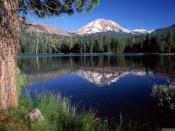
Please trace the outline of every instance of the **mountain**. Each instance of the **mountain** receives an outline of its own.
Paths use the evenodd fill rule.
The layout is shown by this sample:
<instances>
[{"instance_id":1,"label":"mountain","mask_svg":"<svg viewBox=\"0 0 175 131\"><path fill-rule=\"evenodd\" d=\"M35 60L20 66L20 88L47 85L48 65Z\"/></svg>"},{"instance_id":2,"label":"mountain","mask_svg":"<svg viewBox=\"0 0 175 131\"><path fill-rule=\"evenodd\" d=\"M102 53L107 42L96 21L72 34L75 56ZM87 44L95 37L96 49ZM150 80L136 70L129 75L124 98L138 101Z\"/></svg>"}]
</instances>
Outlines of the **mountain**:
<instances>
[{"instance_id":1,"label":"mountain","mask_svg":"<svg viewBox=\"0 0 175 131\"><path fill-rule=\"evenodd\" d=\"M132 33L135 34L149 34L153 32L155 30L149 30L151 31L141 28L140 29L136 29L132 30Z\"/></svg>"},{"instance_id":2,"label":"mountain","mask_svg":"<svg viewBox=\"0 0 175 131\"><path fill-rule=\"evenodd\" d=\"M75 33L81 35L85 35L98 33L105 32L110 32L125 33L129 33L131 32L127 29L123 27L117 23L114 22L114 21L103 19L97 19L91 22L79 29L74 32Z\"/></svg>"},{"instance_id":3,"label":"mountain","mask_svg":"<svg viewBox=\"0 0 175 131\"><path fill-rule=\"evenodd\" d=\"M125 28L119 24L113 21L104 19L97 19L91 22L79 29L73 32L76 34L81 35L88 35L101 34L110 36L129 37L127 36L142 35L147 34L152 32L154 30L150 31L142 28L141 29L137 29L130 31L130 30Z\"/></svg>"},{"instance_id":4,"label":"mountain","mask_svg":"<svg viewBox=\"0 0 175 131\"><path fill-rule=\"evenodd\" d=\"M118 38L134 36L149 34L153 35L159 35L166 36L169 31L175 34L175 24L171 26L155 30L147 30L143 28L133 29L135 30L130 30L125 28L119 24L113 21L104 19L97 19L91 22L79 29L71 33L69 33L63 30L63 29L48 25L26 24L28 25L25 28L26 31L31 32L36 32L53 34L65 36L76 35L92 35L99 34L114 37L118 37Z\"/></svg>"},{"instance_id":5,"label":"mountain","mask_svg":"<svg viewBox=\"0 0 175 131\"><path fill-rule=\"evenodd\" d=\"M69 33L65 31L64 30L53 26L47 25L43 25L31 24L27 24L29 25L25 26L25 31L31 32L35 32L46 33L60 35L65 36L69 36Z\"/></svg>"},{"instance_id":6,"label":"mountain","mask_svg":"<svg viewBox=\"0 0 175 131\"><path fill-rule=\"evenodd\" d=\"M166 37L168 33L168 32L172 32L175 36L175 23L174 25L163 28L158 29L153 32L152 31L152 35L158 35Z\"/></svg>"},{"instance_id":7,"label":"mountain","mask_svg":"<svg viewBox=\"0 0 175 131\"><path fill-rule=\"evenodd\" d=\"M130 30L125 28L119 24L113 21L104 19L97 19L91 22L79 29L71 33L69 33L60 28L49 25L45 25L29 24L29 22L25 28L26 31L31 32L35 32L46 33L60 35L64 36L77 35L90 35L99 34L108 36L121 38L122 37L126 37L138 35L143 35L153 32L142 28L141 29L137 29L130 31Z\"/></svg>"}]
</instances>

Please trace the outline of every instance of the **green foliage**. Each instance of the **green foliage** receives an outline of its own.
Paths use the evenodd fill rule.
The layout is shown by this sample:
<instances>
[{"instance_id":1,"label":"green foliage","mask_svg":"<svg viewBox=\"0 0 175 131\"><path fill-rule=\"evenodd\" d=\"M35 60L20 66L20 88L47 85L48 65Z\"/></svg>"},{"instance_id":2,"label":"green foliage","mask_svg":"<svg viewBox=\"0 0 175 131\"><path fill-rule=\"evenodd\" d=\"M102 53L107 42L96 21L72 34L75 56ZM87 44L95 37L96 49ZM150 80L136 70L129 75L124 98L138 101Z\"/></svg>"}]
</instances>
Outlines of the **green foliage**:
<instances>
[{"instance_id":1,"label":"green foliage","mask_svg":"<svg viewBox=\"0 0 175 131\"><path fill-rule=\"evenodd\" d=\"M85 37L77 36L71 37L65 36L61 36L48 34L44 33L27 32L23 31L25 32L21 32L20 39L20 48L19 52L22 53L29 53L27 54L36 53L34 54L41 53L93 53L112 52L124 52L125 47L127 44L127 40L125 39L121 39L117 40L113 38L104 36L103 35L89 36L83 36Z\"/></svg>"},{"instance_id":2,"label":"green foliage","mask_svg":"<svg viewBox=\"0 0 175 131\"><path fill-rule=\"evenodd\" d=\"M63 0L65 1L59 0L25 0L20 0L19 7L19 11L21 14L25 14L25 15L29 13L31 14L31 13L36 15L40 17L55 16L57 16L65 13L70 14L74 13L75 9L78 12L86 11L90 11L91 10L98 4L99 0Z\"/></svg>"},{"instance_id":3,"label":"green foliage","mask_svg":"<svg viewBox=\"0 0 175 131\"><path fill-rule=\"evenodd\" d=\"M173 33L172 32L168 32L167 38L168 52L170 53L174 46L174 40Z\"/></svg>"},{"instance_id":4,"label":"green foliage","mask_svg":"<svg viewBox=\"0 0 175 131\"><path fill-rule=\"evenodd\" d=\"M159 85L154 85L153 89L152 90L152 95L157 101L159 106L163 107L167 107L172 110L175 110L175 85L173 84L169 85L163 85L157 86Z\"/></svg>"},{"instance_id":5,"label":"green foliage","mask_svg":"<svg viewBox=\"0 0 175 131\"><path fill-rule=\"evenodd\" d=\"M52 47L51 39L49 35L40 33L35 33L31 32L31 33L24 32L22 31L20 35L20 52L31 53L50 53L54 52L52 51L54 47L54 46ZM53 43L55 42L54 39L54 35L53 38Z\"/></svg>"},{"instance_id":6,"label":"green foliage","mask_svg":"<svg viewBox=\"0 0 175 131\"><path fill-rule=\"evenodd\" d=\"M76 108L71 106L70 101L69 99L59 96L54 96L51 94L47 95L42 95L38 97L34 104L35 104L36 107L40 109L44 116L46 123L48 123L44 129L46 130L59 131L89 131L93 128L94 128L95 119L95 115L92 113L77 113ZM35 128L36 125L31 124L33 125L31 126Z\"/></svg>"},{"instance_id":7,"label":"green foliage","mask_svg":"<svg viewBox=\"0 0 175 131\"><path fill-rule=\"evenodd\" d=\"M17 68L16 71L16 83L17 87L16 85L17 89L18 95L20 95L21 88L23 88L25 86L26 82L26 78L24 74L23 74L19 68Z\"/></svg>"},{"instance_id":8,"label":"green foliage","mask_svg":"<svg viewBox=\"0 0 175 131\"><path fill-rule=\"evenodd\" d=\"M9 131L13 130L18 131L28 130L37 131L129 131L127 130L133 131L146 129L151 130L151 126L150 128L149 125L144 125L140 123L136 122L133 121L128 118L124 119L121 115L119 120L115 123L110 123L106 120L101 119L96 117L94 113L90 112L78 112L76 111L76 107L71 106L70 100L66 98L59 96L55 96L52 94L44 94L46 95L41 95L37 97L34 102L30 97L20 97L20 104L18 108L14 108L8 109L9 110L3 112L3 117L4 115L6 120L4 124L0 119L0 127L5 130ZM37 121L31 122L26 119L25 120L25 115L33 109L34 108L39 108L42 113L44 117L44 121L41 122ZM158 129L157 127L153 130Z\"/></svg>"},{"instance_id":9,"label":"green foliage","mask_svg":"<svg viewBox=\"0 0 175 131\"><path fill-rule=\"evenodd\" d=\"M60 36L52 34L43 33L29 32L22 31L21 33L20 40L20 53L29 53L27 54L33 53L37 54L38 53L105 53L110 52L117 53L121 53L125 52L126 53L130 52L139 53L139 52L144 53L168 53L175 52L175 39L172 33L170 31L166 37L165 37L158 35L154 36L150 34L145 36L138 36L126 38L118 38L101 35L85 36Z\"/></svg>"}]
</instances>

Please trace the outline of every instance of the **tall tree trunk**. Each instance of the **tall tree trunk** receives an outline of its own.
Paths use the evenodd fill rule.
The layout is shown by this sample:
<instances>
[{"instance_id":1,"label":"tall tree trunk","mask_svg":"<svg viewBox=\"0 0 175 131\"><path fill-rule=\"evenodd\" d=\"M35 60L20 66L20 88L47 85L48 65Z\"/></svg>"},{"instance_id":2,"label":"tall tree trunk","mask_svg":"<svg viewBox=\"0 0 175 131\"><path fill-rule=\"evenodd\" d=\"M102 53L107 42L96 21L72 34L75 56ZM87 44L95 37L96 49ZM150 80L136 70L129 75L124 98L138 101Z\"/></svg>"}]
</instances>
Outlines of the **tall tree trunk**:
<instances>
[{"instance_id":1,"label":"tall tree trunk","mask_svg":"<svg viewBox=\"0 0 175 131\"><path fill-rule=\"evenodd\" d=\"M19 42L19 27L18 6L18 0L0 0L0 110L9 108L10 107L14 107L18 106L18 100L16 86L16 58L17 50Z\"/></svg>"}]
</instances>

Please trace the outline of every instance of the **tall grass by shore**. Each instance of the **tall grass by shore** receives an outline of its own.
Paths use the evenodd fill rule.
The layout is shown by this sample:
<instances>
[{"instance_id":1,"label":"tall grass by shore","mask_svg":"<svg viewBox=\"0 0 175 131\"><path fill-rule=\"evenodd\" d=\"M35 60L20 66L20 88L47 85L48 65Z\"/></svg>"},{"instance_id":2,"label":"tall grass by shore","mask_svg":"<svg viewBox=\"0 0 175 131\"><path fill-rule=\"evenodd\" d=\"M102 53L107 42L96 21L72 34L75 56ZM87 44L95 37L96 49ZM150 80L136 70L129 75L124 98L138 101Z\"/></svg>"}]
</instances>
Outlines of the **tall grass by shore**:
<instances>
[{"instance_id":1,"label":"tall grass by shore","mask_svg":"<svg viewBox=\"0 0 175 131\"><path fill-rule=\"evenodd\" d=\"M148 126L150 125L146 125L140 124L129 119L125 119L121 115L118 121L111 123L108 122L108 121L101 118L96 117L95 113L91 112L79 112L77 111L75 106L72 106L69 99L61 96L59 95L56 96L51 93L41 95L37 96L34 100L30 97L24 96L20 93L19 94L19 107L17 108L12 108L4 111L0 111L0 131L143 131L141 130L149 131L153 130L153 129ZM38 108L44 116L44 120L42 121L37 121L31 122L27 119L25 119L25 115L35 108ZM20 92L25 82L25 77L18 69L17 76L17 83L18 91ZM159 128L154 128L154 130L155 131Z\"/></svg>"},{"instance_id":2,"label":"tall grass by shore","mask_svg":"<svg viewBox=\"0 0 175 131\"><path fill-rule=\"evenodd\" d=\"M59 96L55 96L51 94L43 95L41 95L36 98L34 102L28 97L29 98L21 97L20 98L20 104L18 108L9 109L6 111L1 112L5 118L4 122L0 120L0 130L15 131L143 131L150 131L153 129L146 125L140 124L129 119L126 119L121 116L120 116L119 120L114 123L110 123L106 120L96 117L94 113L92 112L77 112L75 107L72 107L69 99ZM44 121L37 121L31 122L26 119L25 120L25 115L29 112L34 108L38 108L42 113L44 117ZM155 131L159 128L154 127Z\"/></svg>"},{"instance_id":3,"label":"tall grass by shore","mask_svg":"<svg viewBox=\"0 0 175 131\"><path fill-rule=\"evenodd\" d=\"M172 84L168 85L154 85L152 91L152 95L155 99L160 107L167 107L172 110L175 110L175 84Z\"/></svg>"}]
</instances>

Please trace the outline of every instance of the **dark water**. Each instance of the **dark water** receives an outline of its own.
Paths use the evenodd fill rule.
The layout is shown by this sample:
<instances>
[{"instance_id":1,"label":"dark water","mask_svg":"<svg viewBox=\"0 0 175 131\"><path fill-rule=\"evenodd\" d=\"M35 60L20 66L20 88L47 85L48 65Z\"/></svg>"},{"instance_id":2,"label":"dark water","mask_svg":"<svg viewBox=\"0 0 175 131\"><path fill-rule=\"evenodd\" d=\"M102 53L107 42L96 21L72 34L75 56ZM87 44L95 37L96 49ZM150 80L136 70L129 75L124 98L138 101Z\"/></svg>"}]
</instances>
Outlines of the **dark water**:
<instances>
[{"instance_id":1,"label":"dark water","mask_svg":"<svg viewBox=\"0 0 175 131\"><path fill-rule=\"evenodd\" d=\"M78 104L78 108L86 110L93 109L97 111L97 115L111 119L119 118L120 112L124 116L128 116L133 120L145 122L151 124L156 124L162 127L175 127L175 112L158 106L151 94L153 85L156 84L160 85L163 84L168 84L175 81L175 56L145 55L140 54L138 55L108 55L81 56L77 55L69 56L60 55L56 56L51 55L47 56L20 56L18 60L18 65L27 76L28 80L27 86L24 91L25 94L32 94L33 96L41 93L50 92L68 97L71 99L72 104Z\"/></svg>"}]
</instances>

